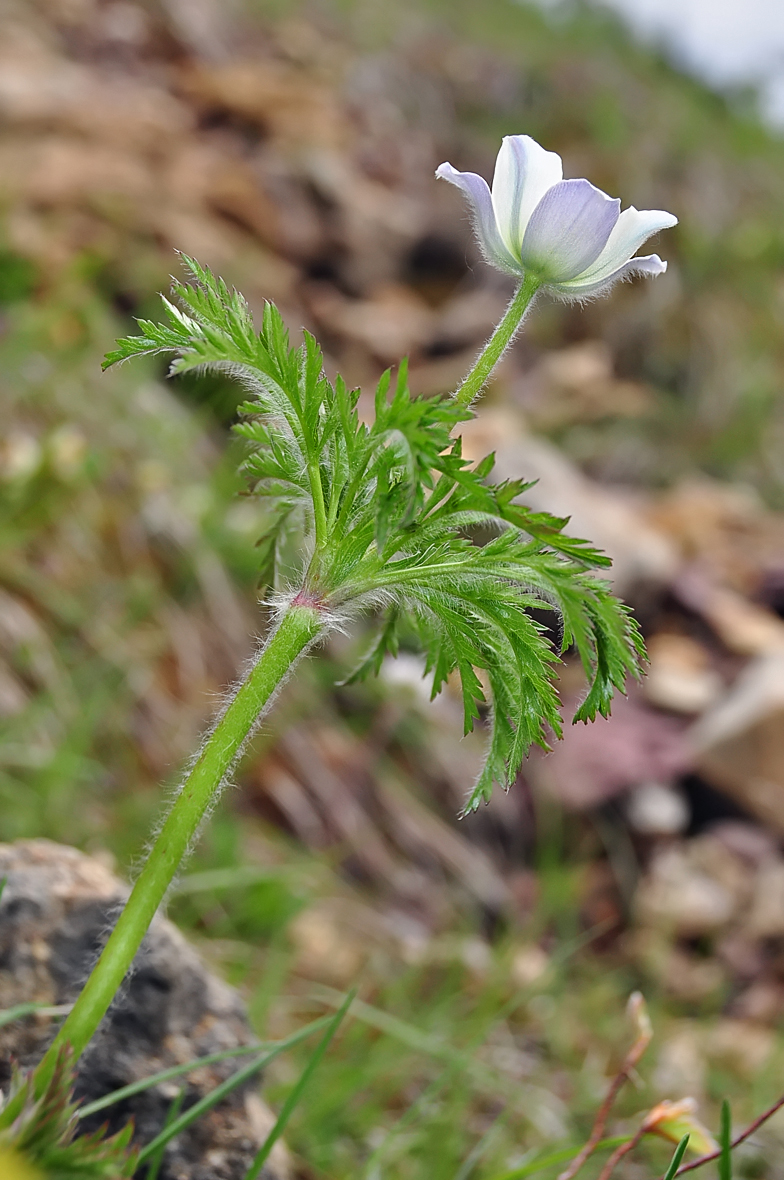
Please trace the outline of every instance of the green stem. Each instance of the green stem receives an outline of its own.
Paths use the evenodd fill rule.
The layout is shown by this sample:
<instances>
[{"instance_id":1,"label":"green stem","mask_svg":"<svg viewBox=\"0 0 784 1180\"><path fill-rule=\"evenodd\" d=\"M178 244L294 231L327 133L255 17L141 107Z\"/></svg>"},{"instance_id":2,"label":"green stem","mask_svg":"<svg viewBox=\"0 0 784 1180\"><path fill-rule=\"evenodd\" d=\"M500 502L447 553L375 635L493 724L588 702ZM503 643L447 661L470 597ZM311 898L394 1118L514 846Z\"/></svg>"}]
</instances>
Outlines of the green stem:
<instances>
[{"instance_id":1,"label":"green stem","mask_svg":"<svg viewBox=\"0 0 784 1180\"><path fill-rule=\"evenodd\" d=\"M311 490L311 494L313 505L315 538L317 551L327 540L327 518L320 469L318 461L313 461L308 464L308 473Z\"/></svg>"},{"instance_id":2,"label":"green stem","mask_svg":"<svg viewBox=\"0 0 784 1180\"><path fill-rule=\"evenodd\" d=\"M59 1047L67 1041L78 1059L96 1030L123 981L152 920L213 801L259 717L290 668L321 629L319 612L308 606L291 605L211 733L160 829L140 874L101 955L76 1002L36 1072L36 1089L40 1094L51 1076Z\"/></svg>"},{"instance_id":3,"label":"green stem","mask_svg":"<svg viewBox=\"0 0 784 1180\"><path fill-rule=\"evenodd\" d=\"M455 394L458 403L467 407L479 393L489 378L493 370L514 337L535 294L542 282L533 274L526 274L515 292L506 312L470 371Z\"/></svg>"}]
</instances>

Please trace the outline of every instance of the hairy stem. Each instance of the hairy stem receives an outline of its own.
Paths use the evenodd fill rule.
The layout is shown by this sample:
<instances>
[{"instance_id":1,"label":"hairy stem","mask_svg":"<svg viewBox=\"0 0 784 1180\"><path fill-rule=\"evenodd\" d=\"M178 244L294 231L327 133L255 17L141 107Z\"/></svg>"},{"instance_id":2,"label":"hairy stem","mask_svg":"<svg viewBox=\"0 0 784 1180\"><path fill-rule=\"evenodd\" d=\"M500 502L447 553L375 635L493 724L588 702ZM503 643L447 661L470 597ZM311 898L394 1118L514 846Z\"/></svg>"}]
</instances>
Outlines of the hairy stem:
<instances>
[{"instance_id":1,"label":"hairy stem","mask_svg":"<svg viewBox=\"0 0 784 1180\"><path fill-rule=\"evenodd\" d=\"M536 292L541 284L539 279L528 273L520 283L503 317L471 369L456 392L455 397L460 405L468 406L480 392L520 327L526 312Z\"/></svg>"},{"instance_id":2,"label":"hairy stem","mask_svg":"<svg viewBox=\"0 0 784 1180\"><path fill-rule=\"evenodd\" d=\"M69 1042L77 1060L91 1039L128 972L144 936L203 820L262 712L298 657L318 634L321 624L318 611L308 606L291 606L213 729L159 831L140 874L101 955L69 1015L37 1070L37 1089L42 1090L52 1072L60 1045Z\"/></svg>"}]
</instances>

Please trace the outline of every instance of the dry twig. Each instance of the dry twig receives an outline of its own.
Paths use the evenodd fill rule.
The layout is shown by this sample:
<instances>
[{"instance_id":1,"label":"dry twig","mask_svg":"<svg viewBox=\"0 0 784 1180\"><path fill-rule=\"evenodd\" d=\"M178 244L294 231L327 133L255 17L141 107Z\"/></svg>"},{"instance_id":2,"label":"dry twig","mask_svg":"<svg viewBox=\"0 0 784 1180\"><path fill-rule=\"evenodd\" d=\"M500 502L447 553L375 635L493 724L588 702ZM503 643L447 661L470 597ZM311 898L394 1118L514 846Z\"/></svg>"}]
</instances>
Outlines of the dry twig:
<instances>
[{"instance_id":1,"label":"dry twig","mask_svg":"<svg viewBox=\"0 0 784 1180\"><path fill-rule=\"evenodd\" d=\"M731 1141L731 1149L734 1149L748 1138L775 1113L784 1106L784 1096L782 1096L755 1120L742 1132ZM680 1167L676 1173L676 1177L696 1169L718 1158L721 1154L721 1148L702 1156Z\"/></svg>"},{"instance_id":2,"label":"dry twig","mask_svg":"<svg viewBox=\"0 0 784 1180\"><path fill-rule=\"evenodd\" d=\"M652 1037L652 1031L643 996L640 992L634 992L630 997L627 1010L637 1029L637 1037L626 1057L620 1070L614 1078L606 1096L598 1112L590 1135L585 1145L564 1171L559 1175L558 1180L572 1180L592 1154L603 1137L607 1120L611 1110L622 1087L644 1053ZM628 1145L622 1145L624 1150L618 1149L610 1159L599 1180L605 1180L605 1173L610 1164L614 1167L615 1155L619 1158L632 1148ZM636 1146L635 1140L629 1140L630 1146ZM644 1131L638 1133L641 1137Z\"/></svg>"},{"instance_id":3,"label":"dry twig","mask_svg":"<svg viewBox=\"0 0 784 1180\"><path fill-rule=\"evenodd\" d=\"M646 1120L640 1127L633 1137L626 1142L618 1146L608 1159L596 1180L608 1180L617 1165L624 1156L636 1148L649 1129Z\"/></svg>"},{"instance_id":4,"label":"dry twig","mask_svg":"<svg viewBox=\"0 0 784 1180\"><path fill-rule=\"evenodd\" d=\"M618 1147L608 1159L597 1180L609 1180L616 1166L624 1156L637 1147L645 1134L654 1130L654 1112L649 1112L633 1137ZM747 1139L767 1120L778 1110L784 1106L784 1096L782 1096L738 1135L731 1141L731 1149L735 1148ZM675 1177L694 1170L709 1162L718 1159L721 1155L721 1147L679 1167L675 1173Z\"/></svg>"}]
</instances>

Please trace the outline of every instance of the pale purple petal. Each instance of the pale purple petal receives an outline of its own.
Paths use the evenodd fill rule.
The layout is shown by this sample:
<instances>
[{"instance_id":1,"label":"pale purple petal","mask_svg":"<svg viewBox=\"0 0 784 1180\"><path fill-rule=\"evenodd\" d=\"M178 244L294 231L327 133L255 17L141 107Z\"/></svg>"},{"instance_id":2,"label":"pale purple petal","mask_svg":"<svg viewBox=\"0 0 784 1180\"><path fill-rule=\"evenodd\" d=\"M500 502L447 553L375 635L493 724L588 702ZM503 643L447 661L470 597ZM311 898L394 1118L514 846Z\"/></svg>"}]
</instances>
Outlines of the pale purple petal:
<instances>
[{"instance_id":1,"label":"pale purple petal","mask_svg":"<svg viewBox=\"0 0 784 1180\"><path fill-rule=\"evenodd\" d=\"M663 229L670 228L677 224L677 218L668 212L660 210L646 210L638 211L634 206L622 211L608 239L604 248L594 262L575 278L589 282L593 284L611 276L631 258L649 237Z\"/></svg>"},{"instance_id":2,"label":"pale purple petal","mask_svg":"<svg viewBox=\"0 0 784 1180\"><path fill-rule=\"evenodd\" d=\"M470 172L459 172L448 163L442 163L436 171L436 176L446 180L462 190L468 199L471 207L475 230L483 254L489 263L502 270L519 276L522 268L507 248L499 232L489 187L483 177Z\"/></svg>"},{"instance_id":3,"label":"pale purple petal","mask_svg":"<svg viewBox=\"0 0 784 1180\"><path fill-rule=\"evenodd\" d=\"M527 135L504 136L496 162L492 186L492 199L499 231L505 244L514 257L519 257L522 240L531 214L547 190L563 178L562 160L556 153L547 151Z\"/></svg>"},{"instance_id":4,"label":"pale purple petal","mask_svg":"<svg viewBox=\"0 0 784 1180\"><path fill-rule=\"evenodd\" d=\"M591 279L584 274L571 281L555 284L548 288L552 293L566 300L580 300L604 293L618 281L630 278L636 274L654 277L665 273L667 269L667 262L660 259L658 255L634 257L626 262L615 271L603 277Z\"/></svg>"},{"instance_id":5,"label":"pale purple petal","mask_svg":"<svg viewBox=\"0 0 784 1180\"><path fill-rule=\"evenodd\" d=\"M548 283L562 283L582 274L601 254L619 217L620 200L611 198L584 179L561 181L546 192L531 215L523 240L521 254L524 266L540 276Z\"/></svg>"}]
</instances>

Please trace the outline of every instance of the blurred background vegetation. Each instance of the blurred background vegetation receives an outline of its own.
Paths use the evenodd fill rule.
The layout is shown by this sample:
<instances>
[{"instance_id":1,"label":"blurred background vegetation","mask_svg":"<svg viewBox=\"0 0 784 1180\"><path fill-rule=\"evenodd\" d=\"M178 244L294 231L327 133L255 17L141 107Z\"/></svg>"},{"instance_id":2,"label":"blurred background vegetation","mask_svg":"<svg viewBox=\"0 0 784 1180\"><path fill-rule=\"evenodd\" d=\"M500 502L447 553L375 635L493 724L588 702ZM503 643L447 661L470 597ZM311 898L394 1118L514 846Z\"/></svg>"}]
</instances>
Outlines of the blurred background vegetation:
<instances>
[{"instance_id":1,"label":"blurred background vegetation","mask_svg":"<svg viewBox=\"0 0 784 1180\"><path fill-rule=\"evenodd\" d=\"M628 1035L622 1011L628 991L640 985L654 1008L656 1044L613 1129L661 1096L694 1094L710 1124L724 1095L742 1121L782 1088L784 988L784 621L784 333L784 142L761 123L751 91L721 96L633 41L617 18L578 3L549 13L513 0L213 4L206 0L7 0L0 40L0 840L42 835L108 856L127 872L207 717L264 630L255 547L265 520L234 474L241 452L227 431L241 393L220 380L165 382L164 362L101 375L100 357L137 314L153 315L181 249L215 268L257 307L275 299L295 333L304 324L322 339L330 368L369 389L382 368L407 353L417 392L451 389L502 311L510 289L479 260L459 197L432 177L442 159L489 175L501 135L525 131L564 156L567 175L586 176L626 204L674 210L681 224L655 247L670 263L665 278L626 286L587 308L541 303L465 435L468 453L497 449L501 474L539 477L533 495L615 556L618 589L634 604L651 643L651 678L604 724L574 731L552 757L534 759L513 793L458 826L455 817L474 772L481 733L460 742L459 701L428 704L416 652L405 652L374 684L336 689L363 636L336 639L289 686L212 821L172 904L172 915L247 998L258 1031L284 1032L356 981L364 1006L332 1051L289 1136L301 1176L520 1177L542 1149L579 1142ZM784 1166L784 1122L738 1158L744 1175L778 1175ZM288 1059L270 1072L266 1092L277 1102L298 1068ZM664 1167L664 1144L627 1174ZM567 671L564 696L580 693L579 673Z\"/></svg>"}]
</instances>

